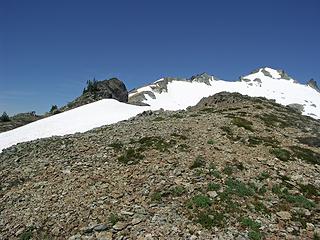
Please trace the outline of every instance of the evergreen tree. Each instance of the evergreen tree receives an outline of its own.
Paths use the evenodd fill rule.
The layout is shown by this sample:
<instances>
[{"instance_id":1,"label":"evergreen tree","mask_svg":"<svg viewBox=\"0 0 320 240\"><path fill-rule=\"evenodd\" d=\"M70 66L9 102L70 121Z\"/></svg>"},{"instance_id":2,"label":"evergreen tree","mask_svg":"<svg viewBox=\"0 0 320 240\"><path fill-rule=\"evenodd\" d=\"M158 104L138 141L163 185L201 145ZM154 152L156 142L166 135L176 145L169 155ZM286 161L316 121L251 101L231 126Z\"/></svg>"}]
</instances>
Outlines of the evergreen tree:
<instances>
[{"instance_id":1,"label":"evergreen tree","mask_svg":"<svg viewBox=\"0 0 320 240\"><path fill-rule=\"evenodd\" d=\"M54 113L57 112L58 108L57 105L52 105L51 110L50 108L50 113Z\"/></svg>"},{"instance_id":2,"label":"evergreen tree","mask_svg":"<svg viewBox=\"0 0 320 240\"><path fill-rule=\"evenodd\" d=\"M3 112L2 116L0 117L0 121L5 122L11 121L10 120L10 119L6 112Z\"/></svg>"},{"instance_id":3,"label":"evergreen tree","mask_svg":"<svg viewBox=\"0 0 320 240\"><path fill-rule=\"evenodd\" d=\"M98 91L98 83L95 79L95 78L92 80L88 80L87 82L87 86L85 89L84 87L83 94L87 92L92 93L94 93Z\"/></svg>"}]
</instances>

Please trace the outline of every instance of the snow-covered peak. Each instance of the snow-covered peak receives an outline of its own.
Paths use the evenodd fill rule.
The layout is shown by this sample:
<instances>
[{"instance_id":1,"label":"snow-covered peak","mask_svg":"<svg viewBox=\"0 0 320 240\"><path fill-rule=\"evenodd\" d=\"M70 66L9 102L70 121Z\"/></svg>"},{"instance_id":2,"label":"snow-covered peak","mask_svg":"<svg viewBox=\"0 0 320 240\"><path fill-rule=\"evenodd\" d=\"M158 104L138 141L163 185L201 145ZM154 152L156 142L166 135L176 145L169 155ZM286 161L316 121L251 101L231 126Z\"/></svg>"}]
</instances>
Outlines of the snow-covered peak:
<instances>
[{"instance_id":1,"label":"snow-covered peak","mask_svg":"<svg viewBox=\"0 0 320 240\"><path fill-rule=\"evenodd\" d=\"M275 69L268 67L262 67L264 68L260 68L243 77L241 77L241 81L243 81L247 82L255 80L260 82L261 81L271 79L290 80L294 81L284 70L280 69Z\"/></svg>"}]
</instances>

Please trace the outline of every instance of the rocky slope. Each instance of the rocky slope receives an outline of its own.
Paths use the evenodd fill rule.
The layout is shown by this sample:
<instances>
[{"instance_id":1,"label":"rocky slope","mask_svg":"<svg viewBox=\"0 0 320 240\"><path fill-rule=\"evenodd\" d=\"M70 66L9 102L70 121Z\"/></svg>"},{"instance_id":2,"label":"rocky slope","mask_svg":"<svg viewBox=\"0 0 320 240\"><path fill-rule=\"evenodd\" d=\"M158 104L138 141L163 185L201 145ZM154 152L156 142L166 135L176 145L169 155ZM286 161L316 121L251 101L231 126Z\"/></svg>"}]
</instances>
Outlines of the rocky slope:
<instances>
[{"instance_id":1,"label":"rocky slope","mask_svg":"<svg viewBox=\"0 0 320 240\"><path fill-rule=\"evenodd\" d=\"M262 98L253 98L237 94L221 93L202 100L199 104L184 111L146 111L131 119L80 134L48 138L20 144L9 148L0 153L1 210L0 215L0 239L169 239L318 239L320 232L320 210L319 206L320 174L320 121L302 115L293 109Z\"/></svg>"}]
</instances>

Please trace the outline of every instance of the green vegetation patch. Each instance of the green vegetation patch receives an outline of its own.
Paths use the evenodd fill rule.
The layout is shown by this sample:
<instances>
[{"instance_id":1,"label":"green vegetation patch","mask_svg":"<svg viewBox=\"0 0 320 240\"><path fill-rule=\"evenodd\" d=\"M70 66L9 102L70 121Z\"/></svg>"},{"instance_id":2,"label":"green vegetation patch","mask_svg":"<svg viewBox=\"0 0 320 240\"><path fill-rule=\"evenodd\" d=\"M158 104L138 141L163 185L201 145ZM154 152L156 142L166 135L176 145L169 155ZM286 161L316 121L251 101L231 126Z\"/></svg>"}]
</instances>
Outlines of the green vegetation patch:
<instances>
[{"instance_id":1,"label":"green vegetation patch","mask_svg":"<svg viewBox=\"0 0 320 240\"><path fill-rule=\"evenodd\" d=\"M232 166L229 164L228 164L224 167L223 172L224 173L228 175L232 175L233 171L233 166Z\"/></svg>"},{"instance_id":2,"label":"green vegetation patch","mask_svg":"<svg viewBox=\"0 0 320 240\"><path fill-rule=\"evenodd\" d=\"M315 203L302 195L294 195L289 193L287 188L281 185L274 185L272 188L272 192L277 195L278 195L278 197L285 200L289 203L291 203L295 205L295 206L302 207L309 209L311 209L315 207Z\"/></svg>"},{"instance_id":3,"label":"green vegetation patch","mask_svg":"<svg viewBox=\"0 0 320 240\"><path fill-rule=\"evenodd\" d=\"M108 219L111 224L114 225L119 221L123 219L118 215L114 213L111 213Z\"/></svg>"},{"instance_id":4,"label":"green vegetation patch","mask_svg":"<svg viewBox=\"0 0 320 240\"><path fill-rule=\"evenodd\" d=\"M300 137L299 139L298 137L299 142L303 144L305 144L312 147L320 147L320 138L318 137Z\"/></svg>"},{"instance_id":5,"label":"green vegetation patch","mask_svg":"<svg viewBox=\"0 0 320 240\"><path fill-rule=\"evenodd\" d=\"M244 197L253 196L255 193L255 191L251 186L244 183L238 180L230 178L229 177L226 181L226 187L225 194L232 194L236 195L240 197Z\"/></svg>"},{"instance_id":6,"label":"green vegetation patch","mask_svg":"<svg viewBox=\"0 0 320 240\"><path fill-rule=\"evenodd\" d=\"M158 122L163 121L166 119L163 117L157 116L159 117L154 118L152 121Z\"/></svg>"},{"instance_id":7,"label":"green vegetation patch","mask_svg":"<svg viewBox=\"0 0 320 240\"><path fill-rule=\"evenodd\" d=\"M120 142L114 142L108 145L108 146L113 148L118 151L122 149L123 148L123 144Z\"/></svg>"},{"instance_id":8,"label":"green vegetation patch","mask_svg":"<svg viewBox=\"0 0 320 240\"><path fill-rule=\"evenodd\" d=\"M261 213L263 214L270 215L271 213L269 209L260 201L254 201L253 204L256 211Z\"/></svg>"},{"instance_id":9,"label":"green vegetation patch","mask_svg":"<svg viewBox=\"0 0 320 240\"><path fill-rule=\"evenodd\" d=\"M190 167L190 169L201 168L199 167L204 167L206 163L204 158L200 155L195 158L197 159L195 159Z\"/></svg>"},{"instance_id":10,"label":"green vegetation patch","mask_svg":"<svg viewBox=\"0 0 320 240\"><path fill-rule=\"evenodd\" d=\"M184 118L184 116L180 114L177 114L177 113L169 116L172 118L180 119Z\"/></svg>"},{"instance_id":11,"label":"green vegetation patch","mask_svg":"<svg viewBox=\"0 0 320 240\"><path fill-rule=\"evenodd\" d=\"M173 196L177 197L182 196L185 192L186 194L186 189L182 186L176 186L172 188L171 187L170 191Z\"/></svg>"},{"instance_id":12,"label":"green vegetation patch","mask_svg":"<svg viewBox=\"0 0 320 240\"><path fill-rule=\"evenodd\" d=\"M209 192L210 191L217 191L221 189L221 188L220 184L216 183L209 183L207 188Z\"/></svg>"},{"instance_id":13,"label":"green vegetation patch","mask_svg":"<svg viewBox=\"0 0 320 240\"><path fill-rule=\"evenodd\" d=\"M304 185L305 184L300 184L300 189L304 196L305 195L307 197L313 197L320 196L320 192L314 185L310 184Z\"/></svg>"},{"instance_id":14,"label":"green vegetation patch","mask_svg":"<svg viewBox=\"0 0 320 240\"><path fill-rule=\"evenodd\" d=\"M157 191L151 194L151 201L154 202L160 202L162 200L162 196L161 192Z\"/></svg>"},{"instance_id":15,"label":"green vegetation patch","mask_svg":"<svg viewBox=\"0 0 320 240\"><path fill-rule=\"evenodd\" d=\"M140 145L140 150L143 151L147 150L148 149L153 148L162 152L168 152L169 150L169 148L173 147L176 143L177 142L173 139L167 141L161 137L156 136L152 136L150 137L144 137L140 139L137 141Z\"/></svg>"},{"instance_id":16,"label":"green vegetation patch","mask_svg":"<svg viewBox=\"0 0 320 240\"><path fill-rule=\"evenodd\" d=\"M33 235L33 228L28 228L20 235L19 239L20 237L20 240L27 240L32 239Z\"/></svg>"},{"instance_id":17,"label":"green vegetation patch","mask_svg":"<svg viewBox=\"0 0 320 240\"><path fill-rule=\"evenodd\" d=\"M259 229L261 226L261 224L249 218L244 218L241 220L241 224L246 227L250 229L252 231L249 231L248 235L249 239L255 240L259 240L262 239L262 234Z\"/></svg>"},{"instance_id":18,"label":"green vegetation patch","mask_svg":"<svg viewBox=\"0 0 320 240\"><path fill-rule=\"evenodd\" d=\"M309 149L300 147L298 146L291 146L290 148L293 152L295 157L296 157L308 163L313 164L320 164L320 154L313 151Z\"/></svg>"},{"instance_id":19,"label":"green vegetation patch","mask_svg":"<svg viewBox=\"0 0 320 240\"><path fill-rule=\"evenodd\" d=\"M135 164L139 162L140 160L144 158L144 155L143 155L135 149L133 148L127 148L122 155L118 157L118 161L124 164Z\"/></svg>"},{"instance_id":20,"label":"green vegetation patch","mask_svg":"<svg viewBox=\"0 0 320 240\"><path fill-rule=\"evenodd\" d=\"M212 145L216 143L217 142L212 139L209 139L207 142L207 144Z\"/></svg>"},{"instance_id":21,"label":"green vegetation patch","mask_svg":"<svg viewBox=\"0 0 320 240\"><path fill-rule=\"evenodd\" d=\"M197 219L196 222L200 224L205 228L210 229L213 227L218 226L223 226L224 224L224 215L221 213L211 211L213 212L202 212L197 215Z\"/></svg>"},{"instance_id":22,"label":"green vegetation patch","mask_svg":"<svg viewBox=\"0 0 320 240\"><path fill-rule=\"evenodd\" d=\"M263 137L253 136L249 136L248 143L250 147L254 147L258 145L262 145L275 147L279 145L281 143L275 139L271 137Z\"/></svg>"},{"instance_id":23,"label":"green vegetation patch","mask_svg":"<svg viewBox=\"0 0 320 240\"><path fill-rule=\"evenodd\" d=\"M189 146L186 144L179 144L178 147L179 150L183 152L187 152L190 151L190 146Z\"/></svg>"},{"instance_id":24,"label":"green vegetation patch","mask_svg":"<svg viewBox=\"0 0 320 240\"><path fill-rule=\"evenodd\" d=\"M252 126L253 126L253 123L250 121L240 117L235 117L232 119L232 123L237 126L253 132L254 130Z\"/></svg>"},{"instance_id":25,"label":"green vegetation patch","mask_svg":"<svg viewBox=\"0 0 320 240\"><path fill-rule=\"evenodd\" d=\"M185 140L189 138L187 136L175 133L172 133L171 136L177 138L182 139L180 140Z\"/></svg>"},{"instance_id":26,"label":"green vegetation patch","mask_svg":"<svg viewBox=\"0 0 320 240\"><path fill-rule=\"evenodd\" d=\"M292 160L292 156L290 152L288 150L281 148L274 148L270 150L270 153L274 154L276 157L282 161L287 161Z\"/></svg>"},{"instance_id":27,"label":"green vegetation patch","mask_svg":"<svg viewBox=\"0 0 320 240\"><path fill-rule=\"evenodd\" d=\"M267 127L289 127L290 125L287 118L286 120L285 120L274 114L271 113L269 114L258 115L258 116L264 123Z\"/></svg>"},{"instance_id":28,"label":"green vegetation patch","mask_svg":"<svg viewBox=\"0 0 320 240\"><path fill-rule=\"evenodd\" d=\"M212 202L212 200L207 196L199 194L199 195L194 196L191 201L193 206L197 208L205 208L211 206Z\"/></svg>"}]
</instances>

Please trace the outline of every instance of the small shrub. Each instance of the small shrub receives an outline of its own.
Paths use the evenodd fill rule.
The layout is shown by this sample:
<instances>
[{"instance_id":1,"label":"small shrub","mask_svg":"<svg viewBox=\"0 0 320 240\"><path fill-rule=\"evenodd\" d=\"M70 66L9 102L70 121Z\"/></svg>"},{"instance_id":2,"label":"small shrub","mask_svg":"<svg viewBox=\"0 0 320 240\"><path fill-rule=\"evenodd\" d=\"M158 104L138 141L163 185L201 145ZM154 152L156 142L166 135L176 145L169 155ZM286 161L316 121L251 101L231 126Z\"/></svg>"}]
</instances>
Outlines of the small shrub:
<instances>
[{"instance_id":1,"label":"small shrub","mask_svg":"<svg viewBox=\"0 0 320 240\"><path fill-rule=\"evenodd\" d=\"M197 195L192 198L192 203L193 203L195 207L200 208L205 208L211 206L212 202L210 198L208 196L202 195Z\"/></svg>"},{"instance_id":2,"label":"small shrub","mask_svg":"<svg viewBox=\"0 0 320 240\"><path fill-rule=\"evenodd\" d=\"M250 231L248 234L249 239L254 240L261 240L262 238L263 237L261 232L259 231Z\"/></svg>"},{"instance_id":3,"label":"small shrub","mask_svg":"<svg viewBox=\"0 0 320 240\"><path fill-rule=\"evenodd\" d=\"M270 215L270 211L262 202L258 201L254 201L253 203L254 207L257 212L260 212L264 214Z\"/></svg>"},{"instance_id":4,"label":"small shrub","mask_svg":"<svg viewBox=\"0 0 320 240\"><path fill-rule=\"evenodd\" d=\"M301 137L297 139L299 140L299 142L307 145L313 147L320 147L320 137Z\"/></svg>"},{"instance_id":5,"label":"small shrub","mask_svg":"<svg viewBox=\"0 0 320 240\"><path fill-rule=\"evenodd\" d=\"M308 199L301 195L294 195L289 194L285 195L285 198L288 202L293 203L298 206L301 206L305 208L310 209L316 206L314 202Z\"/></svg>"},{"instance_id":6,"label":"small shrub","mask_svg":"<svg viewBox=\"0 0 320 240\"><path fill-rule=\"evenodd\" d=\"M184 187L182 186L177 186L171 189L171 194L176 197L182 196L186 191Z\"/></svg>"},{"instance_id":7,"label":"small shrub","mask_svg":"<svg viewBox=\"0 0 320 240\"><path fill-rule=\"evenodd\" d=\"M306 185L300 184L300 188L304 195L308 197L316 196L320 196L319 190L313 185L312 184L308 184Z\"/></svg>"},{"instance_id":8,"label":"small shrub","mask_svg":"<svg viewBox=\"0 0 320 240\"><path fill-rule=\"evenodd\" d=\"M196 222L200 224L204 227L208 229L210 229L215 226L222 226L223 224L224 219L224 215L222 213L214 212L206 213L208 212L202 212L198 214Z\"/></svg>"},{"instance_id":9,"label":"small shrub","mask_svg":"<svg viewBox=\"0 0 320 240\"><path fill-rule=\"evenodd\" d=\"M180 138L178 139L185 140L189 138L187 136L175 133L172 133L171 136L173 137Z\"/></svg>"},{"instance_id":10,"label":"small shrub","mask_svg":"<svg viewBox=\"0 0 320 240\"><path fill-rule=\"evenodd\" d=\"M31 228L27 228L20 236L20 240L27 240L32 239L33 233L32 231L34 230Z\"/></svg>"},{"instance_id":11,"label":"small shrub","mask_svg":"<svg viewBox=\"0 0 320 240\"><path fill-rule=\"evenodd\" d=\"M191 169L199 168L205 166L205 162L203 157L199 155L199 156L196 157L196 158L190 167L190 169Z\"/></svg>"},{"instance_id":12,"label":"small shrub","mask_svg":"<svg viewBox=\"0 0 320 240\"><path fill-rule=\"evenodd\" d=\"M154 202L160 202L162 200L162 196L161 192L158 191L154 192L151 196L151 201Z\"/></svg>"},{"instance_id":13,"label":"small shrub","mask_svg":"<svg viewBox=\"0 0 320 240\"><path fill-rule=\"evenodd\" d=\"M10 121L10 117L8 116L6 112L3 112L3 113L0 118L0 121L5 122L9 122Z\"/></svg>"},{"instance_id":14,"label":"small shrub","mask_svg":"<svg viewBox=\"0 0 320 240\"><path fill-rule=\"evenodd\" d=\"M117 214L114 213L111 213L108 220L109 220L109 222L113 225L114 225L119 221L121 220L121 216L120 218Z\"/></svg>"},{"instance_id":15,"label":"small shrub","mask_svg":"<svg viewBox=\"0 0 320 240\"><path fill-rule=\"evenodd\" d=\"M107 146L114 148L114 149L119 151L120 150L123 148L123 144L120 142L114 142L110 144Z\"/></svg>"},{"instance_id":16,"label":"small shrub","mask_svg":"<svg viewBox=\"0 0 320 240\"><path fill-rule=\"evenodd\" d=\"M263 145L268 146L276 147L280 144L277 140L270 137L263 137L253 136L249 136L248 142L250 147L255 147L255 146L263 144Z\"/></svg>"},{"instance_id":17,"label":"small shrub","mask_svg":"<svg viewBox=\"0 0 320 240\"><path fill-rule=\"evenodd\" d=\"M293 204L296 206L304 207L305 208L310 209L316 206L314 202L308 199L302 195L295 195L289 194L288 189L284 187L281 187L281 185L274 185L272 188L272 192L276 194L280 198L284 199L288 202Z\"/></svg>"},{"instance_id":18,"label":"small shrub","mask_svg":"<svg viewBox=\"0 0 320 240\"><path fill-rule=\"evenodd\" d=\"M239 170L241 171L245 170L245 167L242 162L239 162L235 164L235 167Z\"/></svg>"},{"instance_id":19,"label":"small shrub","mask_svg":"<svg viewBox=\"0 0 320 240\"><path fill-rule=\"evenodd\" d=\"M261 181L262 181L266 179L270 178L270 174L268 172L264 171L262 172L261 172L259 176L256 178Z\"/></svg>"},{"instance_id":20,"label":"small shrub","mask_svg":"<svg viewBox=\"0 0 320 240\"><path fill-rule=\"evenodd\" d=\"M163 121L166 119L164 118L159 116L159 117L154 118L152 121L159 122L159 121Z\"/></svg>"},{"instance_id":21,"label":"small shrub","mask_svg":"<svg viewBox=\"0 0 320 240\"><path fill-rule=\"evenodd\" d=\"M140 150L144 151L149 148L153 148L162 152L168 152L170 147L174 146L176 143L176 141L172 139L169 141L167 141L161 137L155 136L151 136L153 137L144 137L138 140L138 142L140 145Z\"/></svg>"},{"instance_id":22,"label":"small shrub","mask_svg":"<svg viewBox=\"0 0 320 240\"><path fill-rule=\"evenodd\" d=\"M184 116L180 114L174 114L169 116L172 118L180 119L184 118Z\"/></svg>"},{"instance_id":23,"label":"small shrub","mask_svg":"<svg viewBox=\"0 0 320 240\"><path fill-rule=\"evenodd\" d=\"M259 240L262 239L262 235L259 229L261 226L261 224L249 218L243 218L241 222L242 225L251 229L248 234L249 239L255 240Z\"/></svg>"},{"instance_id":24,"label":"small shrub","mask_svg":"<svg viewBox=\"0 0 320 240\"><path fill-rule=\"evenodd\" d=\"M309 149L304 148L297 146L291 146L290 149L294 152L294 156L308 163L313 164L319 164L320 166L320 154L313 151Z\"/></svg>"},{"instance_id":25,"label":"small shrub","mask_svg":"<svg viewBox=\"0 0 320 240\"><path fill-rule=\"evenodd\" d=\"M243 218L241 222L242 225L248 227L253 230L259 230L259 229L261 226L261 224L255 221L250 218Z\"/></svg>"},{"instance_id":26,"label":"small shrub","mask_svg":"<svg viewBox=\"0 0 320 240\"><path fill-rule=\"evenodd\" d=\"M221 189L221 186L219 184L215 183L209 183L208 186L208 191L217 191Z\"/></svg>"},{"instance_id":27,"label":"small shrub","mask_svg":"<svg viewBox=\"0 0 320 240\"><path fill-rule=\"evenodd\" d=\"M215 144L215 141L211 139L210 138L207 142L207 144L211 145Z\"/></svg>"},{"instance_id":28,"label":"small shrub","mask_svg":"<svg viewBox=\"0 0 320 240\"><path fill-rule=\"evenodd\" d=\"M290 124L288 124L288 121L284 120L273 114L265 114L257 116L264 122L267 127L282 127L282 128L290 126Z\"/></svg>"},{"instance_id":29,"label":"small shrub","mask_svg":"<svg viewBox=\"0 0 320 240\"><path fill-rule=\"evenodd\" d=\"M241 127L245 129L250 131L254 131L252 127L253 125L254 124L250 121L243 118L237 117L236 117L232 119L232 123L239 127Z\"/></svg>"},{"instance_id":30,"label":"small shrub","mask_svg":"<svg viewBox=\"0 0 320 240\"><path fill-rule=\"evenodd\" d=\"M179 144L178 147L179 150L183 152L188 152L190 148L187 144Z\"/></svg>"},{"instance_id":31,"label":"small shrub","mask_svg":"<svg viewBox=\"0 0 320 240\"><path fill-rule=\"evenodd\" d=\"M124 164L135 164L139 162L140 160L144 158L144 155L143 155L138 152L133 148L127 148L124 153L119 158L118 156L118 161Z\"/></svg>"},{"instance_id":32,"label":"small shrub","mask_svg":"<svg viewBox=\"0 0 320 240\"><path fill-rule=\"evenodd\" d=\"M270 150L270 153L274 154L276 157L282 161L287 161L291 160L291 154L288 150L280 148L275 148Z\"/></svg>"},{"instance_id":33,"label":"small shrub","mask_svg":"<svg viewBox=\"0 0 320 240\"><path fill-rule=\"evenodd\" d=\"M254 189L238 180L228 178L226 181L227 188L225 192L227 193L225 194L235 194L241 197L253 196L255 192Z\"/></svg>"},{"instance_id":34,"label":"small shrub","mask_svg":"<svg viewBox=\"0 0 320 240\"><path fill-rule=\"evenodd\" d=\"M228 175L231 175L233 172L233 167L230 165L228 164L224 167L223 172L224 173Z\"/></svg>"}]
</instances>

